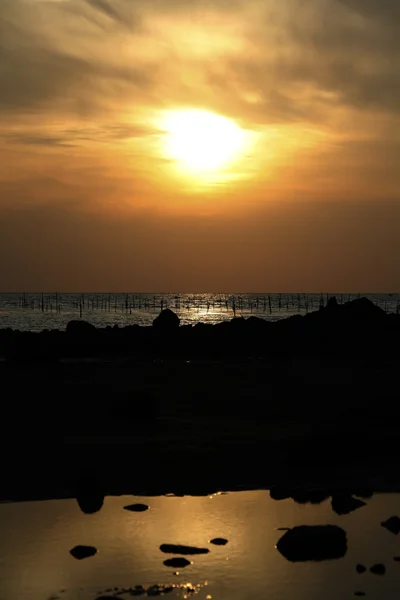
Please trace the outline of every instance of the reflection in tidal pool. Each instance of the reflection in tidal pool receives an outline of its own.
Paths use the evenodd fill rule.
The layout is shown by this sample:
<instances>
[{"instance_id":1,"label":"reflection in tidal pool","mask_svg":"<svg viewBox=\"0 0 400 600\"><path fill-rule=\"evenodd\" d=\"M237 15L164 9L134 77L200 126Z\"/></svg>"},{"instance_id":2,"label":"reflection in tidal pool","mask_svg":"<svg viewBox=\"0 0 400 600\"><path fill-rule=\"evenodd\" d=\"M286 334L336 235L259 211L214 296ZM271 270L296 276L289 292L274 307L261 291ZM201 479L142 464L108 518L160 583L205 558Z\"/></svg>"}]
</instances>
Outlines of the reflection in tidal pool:
<instances>
[{"instance_id":1,"label":"reflection in tidal pool","mask_svg":"<svg viewBox=\"0 0 400 600\"><path fill-rule=\"evenodd\" d=\"M400 553L400 539L380 525L390 517L400 513L400 494L375 495L362 509L340 516L333 511L329 499L318 505L296 503L291 499L274 501L266 491L232 493L207 497L156 497L152 498L106 497L101 511L93 514L83 514L75 500L67 500L0 505L0 598L24 600L48 600L56 597L65 600L94 600L100 596L126 598L143 594L186 598L195 595L201 600L239 600L262 597L278 599L319 600L334 600L353 597L356 592L379 598L397 598L400 590L400 564L394 560ZM318 562L289 562L276 548L278 541L286 533L277 529L302 525L337 525L347 533L347 552L343 558ZM98 552L87 560L75 560L70 553L70 549L81 545L95 547ZM163 562L177 557L190 563L184 569L168 568ZM122 508L133 503L151 504L151 510L143 512L127 511ZM210 550L206 553L193 553L189 560L179 553L183 546ZM376 565L385 565L385 576L377 576ZM173 552L168 558L159 547L166 547ZM228 544L217 544L215 540L229 540ZM357 569L357 565L365 565L365 570Z\"/></svg>"}]
</instances>

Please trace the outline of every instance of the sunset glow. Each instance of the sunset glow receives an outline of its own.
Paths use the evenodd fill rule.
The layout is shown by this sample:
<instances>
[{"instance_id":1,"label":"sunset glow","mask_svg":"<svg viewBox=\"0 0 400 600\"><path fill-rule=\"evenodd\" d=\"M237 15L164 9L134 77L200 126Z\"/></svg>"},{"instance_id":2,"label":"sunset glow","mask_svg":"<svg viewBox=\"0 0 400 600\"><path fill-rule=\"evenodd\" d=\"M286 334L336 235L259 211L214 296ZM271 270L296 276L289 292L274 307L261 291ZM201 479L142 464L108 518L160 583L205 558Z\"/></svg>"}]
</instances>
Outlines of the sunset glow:
<instances>
[{"instance_id":1,"label":"sunset glow","mask_svg":"<svg viewBox=\"0 0 400 600\"><path fill-rule=\"evenodd\" d=\"M3 25L0 41L0 256L4 256L1 286L6 290L92 290L265 291L361 290L386 292L399 287L400 154L399 19L399 0L252 0L171 2L151 0L0 0L0 21Z\"/></svg>"},{"instance_id":2,"label":"sunset glow","mask_svg":"<svg viewBox=\"0 0 400 600\"><path fill-rule=\"evenodd\" d=\"M167 134L165 145L165 152L167 156L178 161L183 169L195 172L215 172L228 166L245 151L246 143L246 133L242 130L231 120L219 115L200 110L171 111L165 118L164 123Z\"/></svg>"}]
</instances>

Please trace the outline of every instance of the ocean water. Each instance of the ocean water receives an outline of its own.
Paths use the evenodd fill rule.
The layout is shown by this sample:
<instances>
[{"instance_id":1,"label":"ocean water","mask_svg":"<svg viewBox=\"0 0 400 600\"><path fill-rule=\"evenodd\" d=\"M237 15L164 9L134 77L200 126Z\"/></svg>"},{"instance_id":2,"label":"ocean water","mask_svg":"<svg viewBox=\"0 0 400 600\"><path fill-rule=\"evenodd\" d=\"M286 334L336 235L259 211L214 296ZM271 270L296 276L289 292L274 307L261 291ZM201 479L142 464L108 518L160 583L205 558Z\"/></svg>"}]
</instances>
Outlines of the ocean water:
<instances>
[{"instance_id":1,"label":"ocean water","mask_svg":"<svg viewBox=\"0 0 400 600\"><path fill-rule=\"evenodd\" d=\"M102 293L91 294L83 293L58 294L54 293L37 294L1 293L0 298L0 328L10 328L22 330L39 331L46 329L56 329L63 330L71 319L81 318L99 327L116 324L123 326L134 324L149 326L163 308L170 308L179 315L182 324L194 324L198 322L217 323L238 316L248 317L252 315L273 321L297 314L303 314L318 309L321 304L326 304L329 297L335 295L340 303L365 295L387 312L398 312L400 308L400 294L229 294L189 294L167 293L163 294L143 293L116 294Z\"/></svg>"},{"instance_id":2,"label":"ocean water","mask_svg":"<svg viewBox=\"0 0 400 600\"><path fill-rule=\"evenodd\" d=\"M394 559L400 554L399 537L382 527L380 523L392 515L399 514L400 494L379 494L366 501L367 505L343 517L334 513L329 499L319 505L298 505L293 500L273 501L266 490L220 494L204 497L106 497L102 510L92 515L82 514L75 500L42 501L0 505L0 598L24 600L94 600L100 597L127 599L133 596L125 590L135 586L143 586L149 595L157 595L161 585L170 587L168 597L186 600L195 595L200 600L242 600L260 598L279 600L331 600L353 598L356 592L363 592L367 598L389 600L398 598L400 590L400 563ZM338 525L345 530L347 537L347 552L343 558L318 562L289 562L275 547L284 532L278 528L320 524ZM209 554L187 556L191 564L183 568L170 568L163 561L174 556L161 552L160 544L187 544L208 548ZM81 560L74 559L69 550L81 544L94 546L98 551L94 556ZM142 501L151 507L145 512L137 513L124 510L124 505ZM376 563L383 563L387 569L385 575L372 574L368 569ZM214 546L208 542L217 536L228 539L226 546ZM358 574L355 567L359 563L368 568L364 574Z\"/></svg>"}]
</instances>

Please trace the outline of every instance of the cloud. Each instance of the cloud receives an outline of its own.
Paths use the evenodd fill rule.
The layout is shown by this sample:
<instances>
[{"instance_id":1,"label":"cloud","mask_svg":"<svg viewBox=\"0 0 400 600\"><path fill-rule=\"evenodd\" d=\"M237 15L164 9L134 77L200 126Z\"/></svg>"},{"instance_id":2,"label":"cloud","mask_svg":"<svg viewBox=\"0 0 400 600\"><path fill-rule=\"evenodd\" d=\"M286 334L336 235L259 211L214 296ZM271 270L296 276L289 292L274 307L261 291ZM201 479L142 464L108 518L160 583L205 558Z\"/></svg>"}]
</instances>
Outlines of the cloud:
<instances>
[{"instance_id":1,"label":"cloud","mask_svg":"<svg viewBox=\"0 0 400 600\"><path fill-rule=\"evenodd\" d=\"M337 106L347 105L362 110L380 110L398 113L400 104L400 66L399 5L397 1L351 0L267 0L263 4L253 0L230 2L215 0L174 1L100 0L24 3L19 0L3 0L0 6L2 25L0 40L0 88L0 109L4 112L58 110L83 116L139 103L156 106L180 103L201 103L256 124L272 122L320 122Z\"/></svg>"},{"instance_id":2,"label":"cloud","mask_svg":"<svg viewBox=\"0 0 400 600\"><path fill-rule=\"evenodd\" d=\"M66 114L86 115L108 109L111 101L133 95L137 96L150 85L151 72L139 65L126 63L120 64L110 59L116 52L112 47L112 40L103 39L103 54L97 53L97 46L93 46L95 51L77 52L75 47L86 42L82 32L78 36L73 28L76 18L70 15L65 19L64 2L56 3L47 2L34 4L23 3L19 0L4 0L0 5L0 112L31 114L39 112L57 111ZM98 42L102 37L98 32L94 39ZM88 34L89 46L95 42ZM49 25L43 27L44 19L48 20ZM73 4L67 1L67 6L71 8ZM105 49L111 47L112 51L108 53ZM72 26L72 32L67 28Z\"/></svg>"},{"instance_id":3,"label":"cloud","mask_svg":"<svg viewBox=\"0 0 400 600\"><path fill-rule=\"evenodd\" d=\"M226 60L224 76L226 81L234 81L238 89L247 89L258 94L262 101L266 117L270 108L273 114L281 113L283 119L296 115L290 104L299 107L298 117L312 120L315 113L314 97L318 97L318 92L325 94L326 110L331 110L333 99L337 105L346 105L363 110L388 110L398 114L400 105L400 51L399 20L397 16L399 9L397 2L368 2L352 0L287 0L272 10L266 2L263 16L249 27L253 52L249 55Z\"/></svg>"},{"instance_id":4,"label":"cloud","mask_svg":"<svg viewBox=\"0 0 400 600\"><path fill-rule=\"evenodd\" d=\"M395 27L399 27L398 22L400 18L400 6L397 0L381 0L377 2L374 0L339 0L342 4L363 15L382 21Z\"/></svg>"},{"instance_id":5,"label":"cloud","mask_svg":"<svg viewBox=\"0 0 400 600\"><path fill-rule=\"evenodd\" d=\"M84 0L89 6L110 18L119 24L130 29L131 29L133 19L131 18L128 19L127 13L123 14L123 13L118 7L117 3L112 3L107 0Z\"/></svg>"}]
</instances>

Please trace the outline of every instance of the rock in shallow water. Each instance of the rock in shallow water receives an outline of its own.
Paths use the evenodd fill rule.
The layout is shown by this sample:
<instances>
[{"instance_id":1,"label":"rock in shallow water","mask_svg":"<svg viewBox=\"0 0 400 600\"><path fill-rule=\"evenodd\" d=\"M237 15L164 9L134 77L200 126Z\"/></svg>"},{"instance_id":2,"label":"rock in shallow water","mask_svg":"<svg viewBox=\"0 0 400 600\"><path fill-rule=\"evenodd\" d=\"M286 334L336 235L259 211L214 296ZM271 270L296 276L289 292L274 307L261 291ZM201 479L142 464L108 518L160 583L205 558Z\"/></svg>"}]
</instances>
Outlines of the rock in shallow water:
<instances>
[{"instance_id":1,"label":"rock in shallow water","mask_svg":"<svg viewBox=\"0 0 400 600\"><path fill-rule=\"evenodd\" d=\"M209 549L182 545L168 544L163 544L160 546L160 550L165 553L175 554L188 555L204 554L209 553Z\"/></svg>"},{"instance_id":2,"label":"rock in shallow water","mask_svg":"<svg viewBox=\"0 0 400 600\"><path fill-rule=\"evenodd\" d=\"M315 561L321 561L341 558L347 553L347 539L346 532L338 526L330 525L321 525L317 526L301 526L295 527L286 532L279 540L277 544L277 548L282 555L288 560L292 562Z\"/></svg>"},{"instance_id":3,"label":"rock in shallow water","mask_svg":"<svg viewBox=\"0 0 400 600\"><path fill-rule=\"evenodd\" d=\"M366 505L365 502L352 496L348 494L336 494L332 496L332 509L339 515L344 515L354 511Z\"/></svg>"},{"instance_id":4,"label":"rock in shallow water","mask_svg":"<svg viewBox=\"0 0 400 600\"><path fill-rule=\"evenodd\" d=\"M366 568L365 566L361 564L357 564L356 567L356 569L357 573L361 574L365 573L367 569Z\"/></svg>"},{"instance_id":5,"label":"rock in shallow water","mask_svg":"<svg viewBox=\"0 0 400 600\"><path fill-rule=\"evenodd\" d=\"M77 560L81 560L85 558L93 556L97 553L97 549L95 547L82 545L78 545L76 546L70 550L70 554Z\"/></svg>"},{"instance_id":6,"label":"rock in shallow water","mask_svg":"<svg viewBox=\"0 0 400 600\"><path fill-rule=\"evenodd\" d=\"M161 311L159 315L153 320L153 327L159 330L163 330L167 331L174 330L179 328L180 320L178 316L171 310L167 308Z\"/></svg>"},{"instance_id":7,"label":"rock in shallow water","mask_svg":"<svg viewBox=\"0 0 400 600\"><path fill-rule=\"evenodd\" d=\"M192 563L188 560L184 558L175 557L175 558L168 559L163 562L164 565L170 567L179 568L183 568L191 564Z\"/></svg>"},{"instance_id":8,"label":"rock in shallow water","mask_svg":"<svg viewBox=\"0 0 400 600\"><path fill-rule=\"evenodd\" d=\"M149 506L144 504L138 503L129 505L123 507L124 509L125 510L133 512L143 512L148 510L149 508Z\"/></svg>"},{"instance_id":9,"label":"rock in shallow water","mask_svg":"<svg viewBox=\"0 0 400 600\"><path fill-rule=\"evenodd\" d=\"M228 540L224 538L214 538L209 542L212 544L222 546L227 544L228 542Z\"/></svg>"},{"instance_id":10,"label":"rock in shallow water","mask_svg":"<svg viewBox=\"0 0 400 600\"><path fill-rule=\"evenodd\" d=\"M370 568L370 572L377 575L385 575L386 571L386 569L385 565L378 563L380 564L376 564L371 567Z\"/></svg>"},{"instance_id":11,"label":"rock in shallow water","mask_svg":"<svg viewBox=\"0 0 400 600\"><path fill-rule=\"evenodd\" d=\"M397 536L400 532L400 518L397 516L393 516L381 523L381 526L385 528Z\"/></svg>"}]
</instances>

